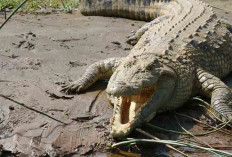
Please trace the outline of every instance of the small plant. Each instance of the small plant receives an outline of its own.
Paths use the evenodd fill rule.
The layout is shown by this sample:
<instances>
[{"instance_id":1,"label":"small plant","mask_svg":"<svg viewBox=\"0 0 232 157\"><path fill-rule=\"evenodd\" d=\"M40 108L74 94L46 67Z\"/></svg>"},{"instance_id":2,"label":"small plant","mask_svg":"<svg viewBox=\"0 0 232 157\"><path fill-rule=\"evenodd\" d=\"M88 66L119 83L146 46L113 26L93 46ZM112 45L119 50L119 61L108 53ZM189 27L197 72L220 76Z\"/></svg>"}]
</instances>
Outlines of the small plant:
<instances>
[{"instance_id":1,"label":"small plant","mask_svg":"<svg viewBox=\"0 0 232 157\"><path fill-rule=\"evenodd\" d=\"M79 4L79 1L69 1L65 3L64 6L66 12L68 13L72 13L75 7L76 8L77 8Z\"/></svg>"},{"instance_id":2,"label":"small plant","mask_svg":"<svg viewBox=\"0 0 232 157\"><path fill-rule=\"evenodd\" d=\"M60 8L61 4L62 4L66 12L71 13L75 9L73 8L78 7L79 3L79 1L75 0L64 0L66 1L60 0L61 1L55 0L0 0L0 12L4 10L4 12L6 8L11 9L13 9L12 10L11 14L7 17L5 11L5 20L0 26L0 31L2 28L7 22L18 10L22 12L29 12L33 13L39 10L39 9L43 11L44 12L46 12L46 8L48 7L53 8Z\"/></svg>"},{"instance_id":3,"label":"small plant","mask_svg":"<svg viewBox=\"0 0 232 157\"><path fill-rule=\"evenodd\" d=\"M21 12L30 13L34 13L39 10L46 10L47 8L51 8L56 9L63 8L64 6L64 10L69 13L71 13L74 9L78 7L79 3L79 1L77 0L28 0L26 4L18 10ZM3 8L13 9L17 7L23 1L21 0L0 0L0 10L1 12Z\"/></svg>"}]
</instances>

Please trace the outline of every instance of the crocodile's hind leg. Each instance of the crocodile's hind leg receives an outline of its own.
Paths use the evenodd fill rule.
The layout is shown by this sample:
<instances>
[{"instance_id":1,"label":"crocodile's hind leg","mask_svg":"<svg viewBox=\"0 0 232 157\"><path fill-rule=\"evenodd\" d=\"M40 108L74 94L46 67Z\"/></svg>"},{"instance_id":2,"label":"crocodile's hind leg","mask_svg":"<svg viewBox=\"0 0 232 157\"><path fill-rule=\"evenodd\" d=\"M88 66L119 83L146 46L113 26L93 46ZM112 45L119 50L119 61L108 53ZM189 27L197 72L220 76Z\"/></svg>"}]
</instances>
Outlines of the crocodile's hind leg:
<instances>
[{"instance_id":1,"label":"crocodile's hind leg","mask_svg":"<svg viewBox=\"0 0 232 157\"><path fill-rule=\"evenodd\" d=\"M89 87L99 79L108 78L111 76L114 70L117 66L119 63L121 59L119 58L109 58L95 63L89 66L88 68L82 77L76 81L68 85L63 86L61 90L61 92L64 92L68 94L73 93L78 93L82 91L83 91Z\"/></svg>"},{"instance_id":2,"label":"crocodile's hind leg","mask_svg":"<svg viewBox=\"0 0 232 157\"><path fill-rule=\"evenodd\" d=\"M205 95L209 97L211 97L211 107L214 113L220 118L224 121L232 120L232 93L229 87L224 84L221 80L213 75L206 72L200 69L198 69L197 72L197 77L199 82L201 86L201 92Z\"/></svg>"},{"instance_id":3,"label":"crocodile's hind leg","mask_svg":"<svg viewBox=\"0 0 232 157\"><path fill-rule=\"evenodd\" d=\"M157 24L161 23L169 18L169 15L164 15L162 16L161 16L157 18L152 21L147 23L142 27L136 31L133 31L129 34L128 39L126 42L129 44L134 45L135 45L144 33L151 27L156 24Z\"/></svg>"}]
</instances>

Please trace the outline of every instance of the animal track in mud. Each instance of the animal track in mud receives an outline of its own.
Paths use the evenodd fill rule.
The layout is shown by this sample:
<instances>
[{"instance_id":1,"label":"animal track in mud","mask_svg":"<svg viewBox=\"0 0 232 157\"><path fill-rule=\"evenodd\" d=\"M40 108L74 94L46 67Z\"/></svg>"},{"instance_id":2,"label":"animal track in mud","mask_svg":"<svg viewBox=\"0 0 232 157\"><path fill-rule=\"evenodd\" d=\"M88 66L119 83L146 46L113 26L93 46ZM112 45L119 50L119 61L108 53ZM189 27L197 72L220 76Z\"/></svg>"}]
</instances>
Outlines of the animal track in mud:
<instances>
[{"instance_id":1,"label":"animal track in mud","mask_svg":"<svg viewBox=\"0 0 232 157\"><path fill-rule=\"evenodd\" d=\"M5 116L3 111L0 109L0 124L3 123L4 119L5 121Z\"/></svg>"},{"instance_id":2,"label":"animal track in mud","mask_svg":"<svg viewBox=\"0 0 232 157\"><path fill-rule=\"evenodd\" d=\"M71 44L68 42L72 42L75 41L73 42L77 41L82 40L82 39L76 38L66 38L64 39L52 39L52 41L59 42L60 43L60 47L63 47L67 49L70 49L70 47L74 47L75 46ZM84 41L86 38L83 39Z\"/></svg>"},{"instance_id":3,"label":"animal track in mud","mask_svg":"<svg viewBox=\"0 0 232 157\"><path fill-rule=\"evenodd\" d=\"M68 65L68 66L72 67L85 66L88 64L78 61L70 61Z\"/></svg>"},{"instance_id":4,"label":"animal track in mud","mask_svg":"<svg viewBox=\"0 0 232 157\"><path fill-rule=\"evenodd\" d=\"M35 40L37 40L37 38L35 34L30 31L29 32L25 34L21 34L17 36L24 39L21 40L17 43L11 43L17 47L15 48L22 48L30 50L33 50L35 47Z\"/></svg>"},{"instance_id":5,"label":"animal track in mud","mask_svg":"<svg viewBox=\"0 0 232 157\"><path fill-rule=\"evenodd\" d=\"M37 58L21 58L19 59L15 59L14 64L13 62L13 67L9 69L27 69L38 70L41 65L43 61L41 59Z\"/></svg>"}]
</instances>

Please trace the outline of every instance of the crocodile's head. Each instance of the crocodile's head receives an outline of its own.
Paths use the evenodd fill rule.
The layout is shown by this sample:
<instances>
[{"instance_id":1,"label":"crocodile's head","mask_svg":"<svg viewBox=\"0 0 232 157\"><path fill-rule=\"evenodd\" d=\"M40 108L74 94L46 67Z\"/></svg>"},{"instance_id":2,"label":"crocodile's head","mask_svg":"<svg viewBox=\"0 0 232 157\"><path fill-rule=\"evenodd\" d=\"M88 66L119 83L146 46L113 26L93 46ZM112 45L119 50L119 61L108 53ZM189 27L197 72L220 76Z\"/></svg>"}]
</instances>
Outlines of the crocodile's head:
<instances>
[{"instance_id":1,"label":"crocodile's head","mask_svg":"<svg viewBox=\"0 0 232 157\"><path fill-rule=\"evenodd\" d=\"M172 94L175 87L176 74L172 69L161 63L160 63L158 59L149 57L141 57L129 56L125 59L124 59L113 74L111 78L107 87L107 92L109 96L110 101L114 104L114 111L113 116L111 120L111 133L113 137L122 138L128 135L134 128L143 124L147 122L153 118L159 109L167 103Z\"/></svg>"}]
</instances>

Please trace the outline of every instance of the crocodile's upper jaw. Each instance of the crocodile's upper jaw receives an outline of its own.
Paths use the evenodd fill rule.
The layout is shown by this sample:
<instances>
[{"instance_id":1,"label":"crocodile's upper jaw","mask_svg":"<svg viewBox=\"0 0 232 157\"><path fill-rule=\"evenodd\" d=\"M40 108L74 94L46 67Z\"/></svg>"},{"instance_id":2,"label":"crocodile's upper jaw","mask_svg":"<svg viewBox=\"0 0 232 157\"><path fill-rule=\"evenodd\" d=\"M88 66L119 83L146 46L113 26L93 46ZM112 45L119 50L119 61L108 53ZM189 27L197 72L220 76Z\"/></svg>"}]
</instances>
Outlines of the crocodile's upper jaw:
<instances>
[{"instance_id":1,"label":"crocodile's upper jaw","mask_svg":"<svg viewBox=\"0 0 232 157\"><path fill-rule=\"evenodd\" d=\"M124 137L128 135L131 131L141 123L140 120L144 118L140 117L142 112L145 107L148 107L149 103L149 102L155 93L157 86L155 85L148 88L142 88L141 92L135 95L127 96L126 97L120 96L114 96L110 95L110 99L113 104L114 102L114 112L113 116L111 120L111 134L115 137Z\"/></svg>"}]
</instances>

